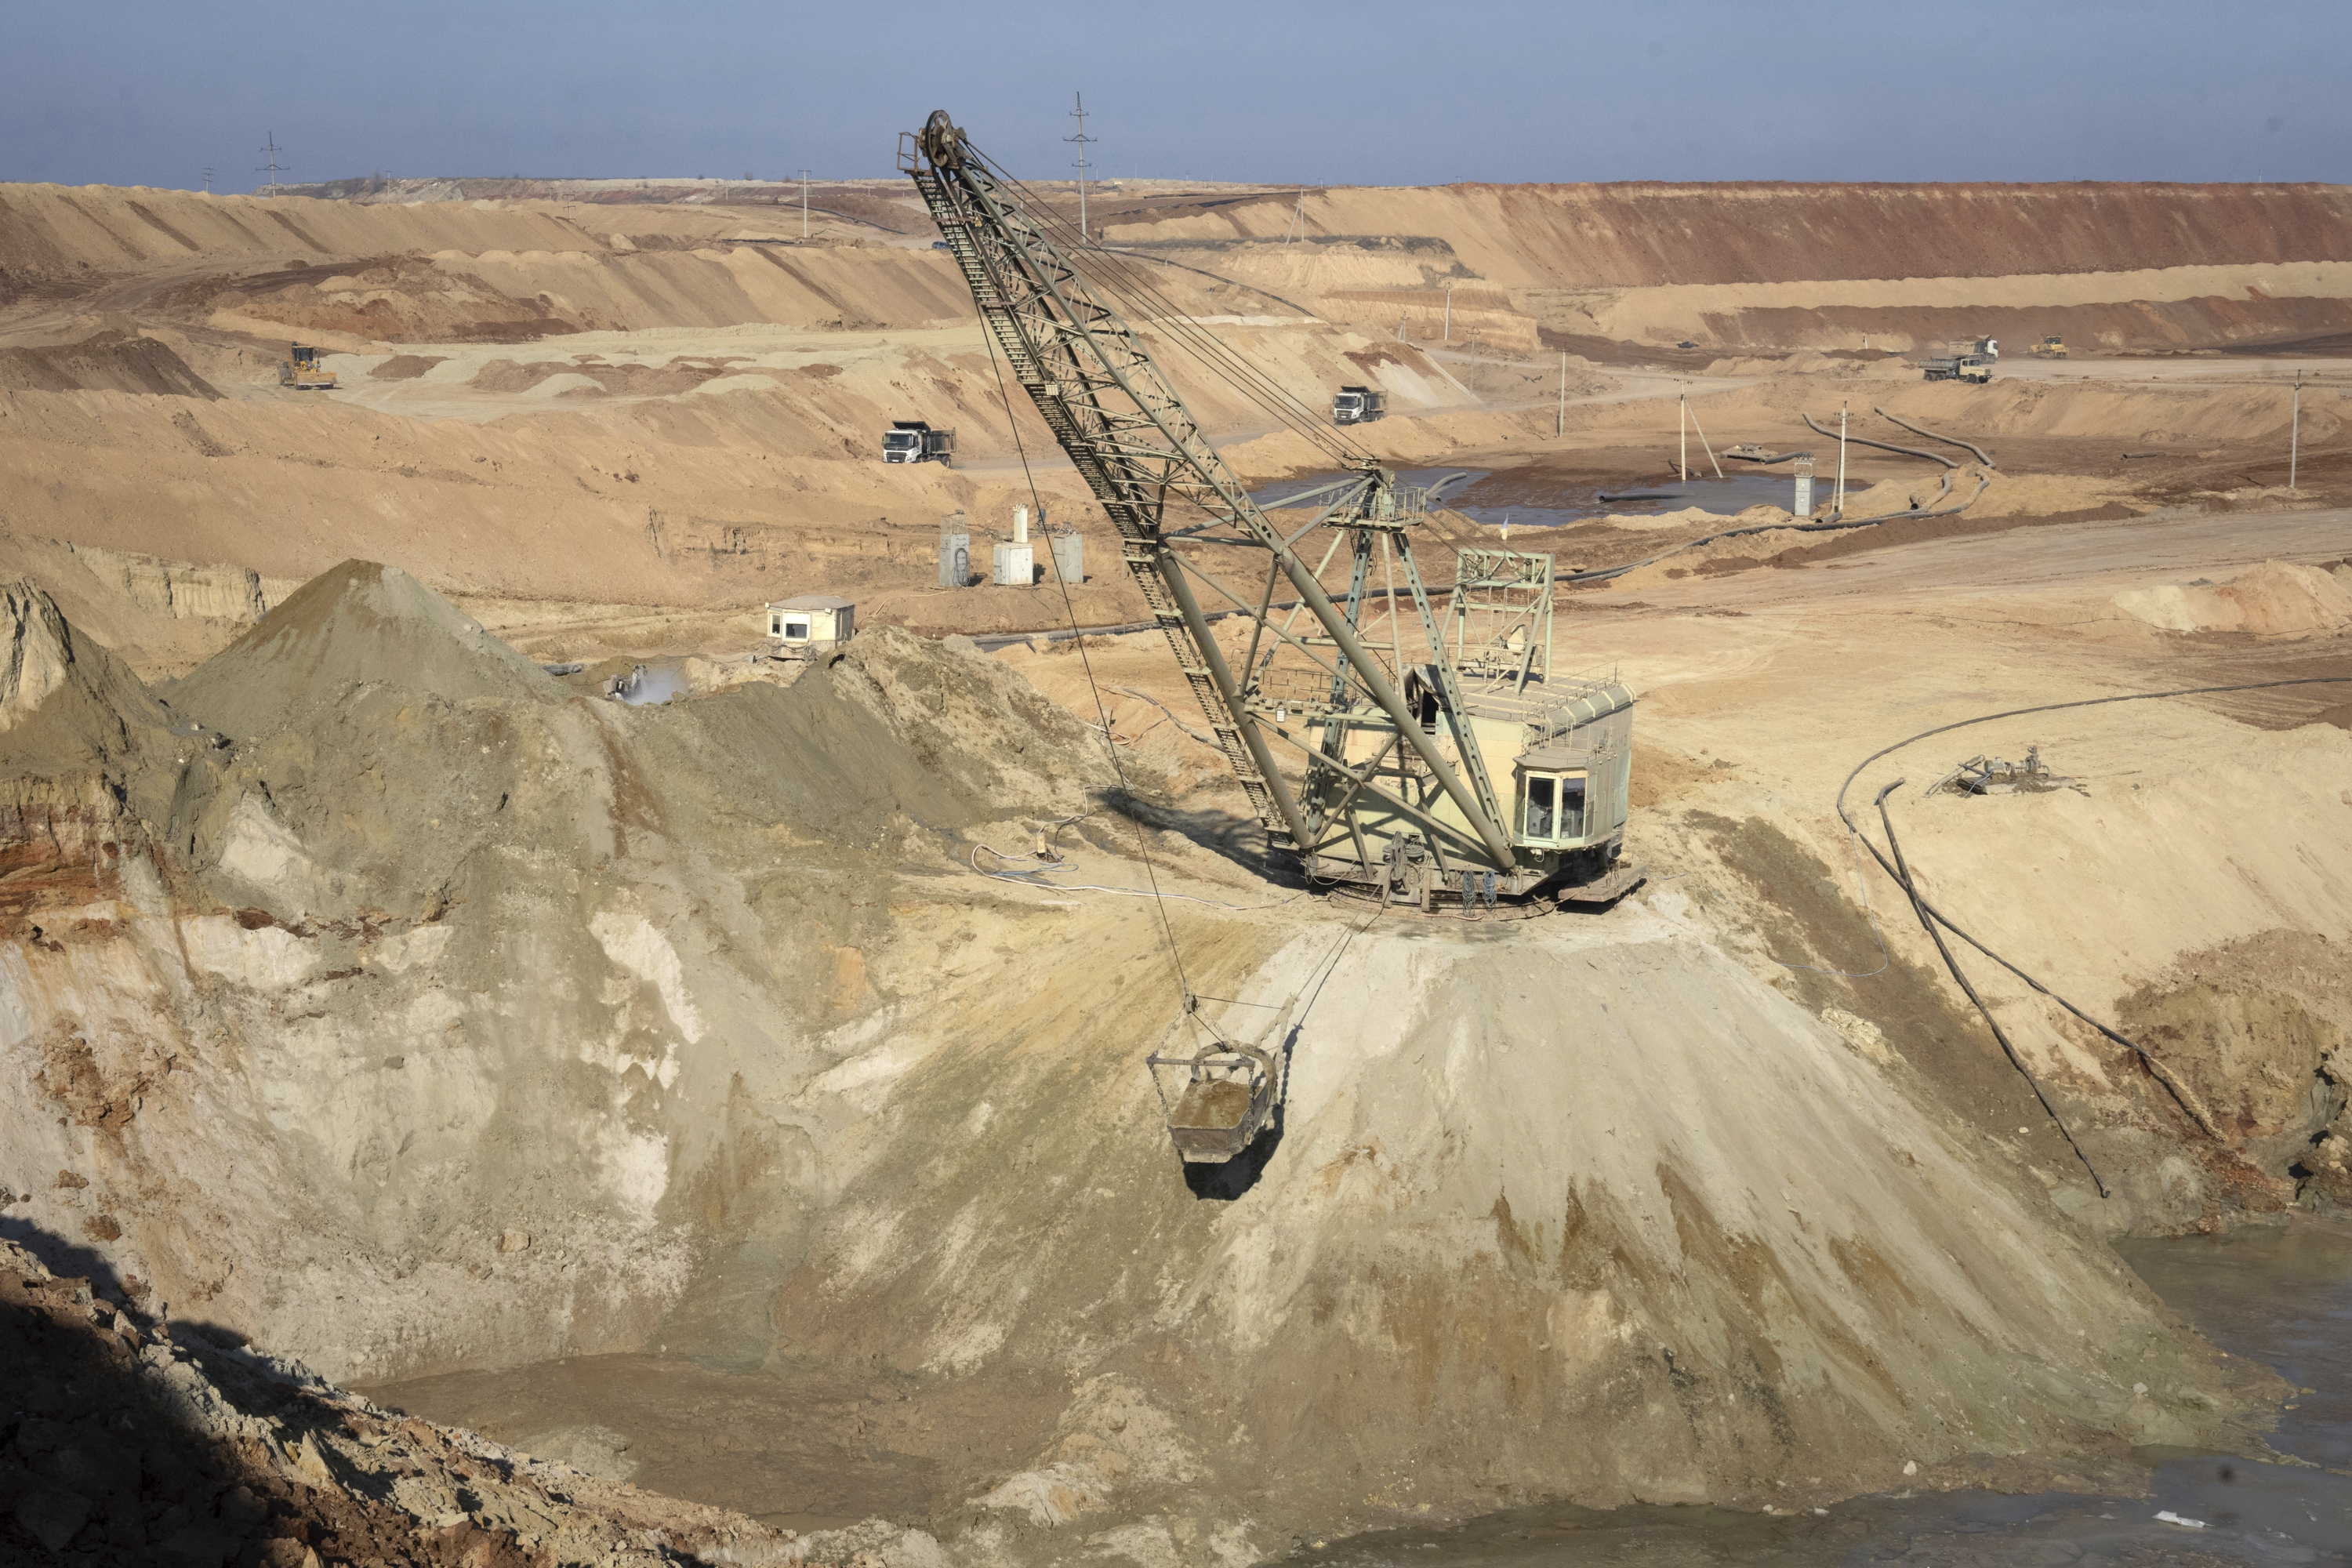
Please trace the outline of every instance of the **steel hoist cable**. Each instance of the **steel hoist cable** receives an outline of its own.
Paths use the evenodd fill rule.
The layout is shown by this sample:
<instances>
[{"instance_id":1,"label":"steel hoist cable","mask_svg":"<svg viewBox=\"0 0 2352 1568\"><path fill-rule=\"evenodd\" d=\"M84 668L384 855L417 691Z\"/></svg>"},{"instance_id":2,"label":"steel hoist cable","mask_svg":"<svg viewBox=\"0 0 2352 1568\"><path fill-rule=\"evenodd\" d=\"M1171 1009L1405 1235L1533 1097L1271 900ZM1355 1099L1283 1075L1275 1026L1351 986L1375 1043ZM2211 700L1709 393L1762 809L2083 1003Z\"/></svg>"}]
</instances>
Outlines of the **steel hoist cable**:
<instances>
[{"instance_id":1,"label":"steel hoist cable","mask_svg":"<svg viewBox=\"0 0 2352 1568\"><path fill-rule=\"evenodd\" d=\"M1017 198L1039 226L1061 241L1074 267L1081 255L1095 259L1097 264L1081 271L1098 288L1119 298L1139 318L1153 321L1179 348L1254 405L1315 446L1343 467L1371 458L1334 435L1315 412L1180 309L1128 260L1095 243L1044 198L973 148L967 153Z\"/></svg>"},{"instance_id":2,"label":"steel hoist cable","mask_svg":"<svg viewBox=\"0 0 2352 1568\"><path fill-rule=\"evenodd\" d=\"M1134 795L1110 727L1107 703L1094 674L1083 635L1078 635L1075 608L1066 580L1057 567L1055 574L1086 678L1097 709L1102 734L1122 795L1132 801ZM1155 911L1178 978L1185 1017L1196 1017L1191 1004L1192 992L1181 949L1159 883L1141 821L1134 820L1139 853L1146 871ZM1004 379L993 333L984 333L994 375L1036 517L1043 522L1045 510Z\"/></svg>"}]
</instances>

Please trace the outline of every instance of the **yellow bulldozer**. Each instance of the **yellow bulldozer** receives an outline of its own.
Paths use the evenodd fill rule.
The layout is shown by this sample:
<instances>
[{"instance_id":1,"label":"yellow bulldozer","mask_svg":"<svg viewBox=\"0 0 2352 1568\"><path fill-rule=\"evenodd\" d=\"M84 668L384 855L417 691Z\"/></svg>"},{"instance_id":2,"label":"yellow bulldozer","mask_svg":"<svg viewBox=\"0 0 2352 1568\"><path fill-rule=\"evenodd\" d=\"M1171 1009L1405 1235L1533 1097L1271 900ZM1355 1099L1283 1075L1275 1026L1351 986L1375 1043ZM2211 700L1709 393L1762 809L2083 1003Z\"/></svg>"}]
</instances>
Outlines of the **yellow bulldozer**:
<instances>
[{"instance_id":1,"label":"yellow bulldozer","mask_svg":"<svg viewBox=\"0 0 2352 1568\"><path fill-rule=\"evenodd\" d=\"M2063 360L2068 358L2068 349L2059 335L2052 334L2046 336L2032 347L2030 353L2035 357L2043 359Z\"/></svg>"},{"instance_id":2,"label":"yellow bulldozer","mask_svg":"<svg viewBox=\"0 0 2352 1568\"><path fill-rule=\"evenodd\" d=\"M321 369L319 363L320 351L316 346L289 343L289 353L278 368L278 384L299 390L332 389L338 384L337 373Z\"/></svg>"}]
</instances>

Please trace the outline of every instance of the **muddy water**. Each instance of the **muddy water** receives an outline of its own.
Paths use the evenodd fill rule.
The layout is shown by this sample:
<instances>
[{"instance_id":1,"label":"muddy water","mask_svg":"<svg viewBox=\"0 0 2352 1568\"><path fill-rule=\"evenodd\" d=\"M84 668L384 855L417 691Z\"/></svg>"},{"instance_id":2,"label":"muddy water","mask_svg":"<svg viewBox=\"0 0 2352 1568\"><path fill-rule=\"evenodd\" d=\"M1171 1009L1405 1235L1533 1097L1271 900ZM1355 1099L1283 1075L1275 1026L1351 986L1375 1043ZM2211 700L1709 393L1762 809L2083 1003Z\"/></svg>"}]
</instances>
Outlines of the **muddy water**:
<instances>
[{"instance_id":1,"label":"muddy water","mask_svg":"<svg viewBox=\"0 0 2352 1568\"><path fill-rule=\"evenodd\" d=\"M2136 1457L2154 1467L2147 1497L1968 1493L1866 1498L1798 1515L1760 1517L1704 1509L1634 1508L1605 1512L1556 1506L1496 1514L1449 1531L1393 1531L1307 1546L1291 1563L1447 1568L1568 1568L1603 1563L1682 1568L1762 1568L1831 1563L2197 1565L2352 1563L2352 1224L2299 1219L2286 1226L2238 1237L2126 1243L2118 1250L2168 1305L2225 1351L2267 1363L2304 1391L2283 1409L2273 1448L2317 1468L2177 1451L2143 1450ZM2198 1529L2158 1519L2165 1511L2199 1523Z\"/></svg>"},{"instance_id":2,"label":"muddy water","mask_svg":"<svg viewBox=\"0 0 2352 1568\"><path fill-rule=\"evenodd\" d=\"M671 1354L617 1354L570 1358L494 1373L459 1373L362 1388L378 1404L475 1430L498 1441L666 1494L735 1510L768 1523L802 1531L837 1528L873 1517L916 1520L983 1491L1045 1439L1067 1390L1007 1380L924 1378L869 1366L805 1367L782 1363L753 1372Z\"/></svg>"},{"instance_id":3,"label":"muddy water","mask_svg":"<svg viewBox=\"0 0 2352 1568\"><path fill-rule=\"evenodd\" d=\"M2153 1468L2149 1496L1942 1494L1864 1498L1791 1516L1662 1507L1599 1511L1556 1505L1496 1514L1450 1529L1391 1531L1307 1546L1293 1563L1466 1568L1632 1564L1679 1568L1765 1568L1822 1563L2303 1564L2352 1563L2352 1223L2302 1221L2236 1237L2125 1244L2122 1255L2169 1305L2222 1349L2271 1364L2299 1387L2271 1440L2277 1452L2321 1468L2150 1449L2137 1456ZM626 1440L604 1463L636 1484L807 1531L874 1516L917 1519L983 1490L1046 1436L1063 1394L1049 1386L908 1377L869 1368L732 1370L673 1355L582 1357L494 1373L458 1373L365 1389L376 1401L575 1459L591 1432ZM2196 1530L2158 1521L2164 1510L2203 1523Z\"/></svg>"}]
</instances>

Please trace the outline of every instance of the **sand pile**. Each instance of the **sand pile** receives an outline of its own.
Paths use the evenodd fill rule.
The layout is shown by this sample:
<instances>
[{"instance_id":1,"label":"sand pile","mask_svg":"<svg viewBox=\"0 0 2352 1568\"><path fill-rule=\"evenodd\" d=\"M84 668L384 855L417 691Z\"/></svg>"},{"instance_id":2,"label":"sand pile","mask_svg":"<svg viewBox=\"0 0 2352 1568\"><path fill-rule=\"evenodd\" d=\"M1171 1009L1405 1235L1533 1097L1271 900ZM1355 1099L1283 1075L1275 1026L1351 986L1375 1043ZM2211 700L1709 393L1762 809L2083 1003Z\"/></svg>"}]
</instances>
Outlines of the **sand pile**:
<instances>
[{"instance_id":1,"label":"sand pile","mask_svg":"<svg viewBox=\"0 0 2352 1568\"><path fill-rule=\"evenodd\" d=\"M1062 1433L990 1498L971 1545L1025 1528L1203 1508L1271 1533L1301 1518L1380 1518L1459 1495L1800 1504L1811 1494L1900 1488L1911 1464L1935 1478L1977 1454L2099 1454L2103 1443L2219 1440L2235 1377L2173 1330L2137 1280L2056 1213L2041 1187L1973 1152L1926 1114L1889 1073L1679 923L1625 907L1602 923L1529 922L1486 932L1358 932L1326 916L1187 925L1192 983L1240 1000L1220 1025L1289 1056L1278 1154L1185 1191L1137 1058L1164 1034L1087 1007L1093 988L1057 976L1115 963L1099 913L1074 929L1017 1020L959 986L939 995L916 1043L900 1033L865 1156L774 1310L779 1346L886 1356L963 1375L1064 1374L1081 1385ZM1123 1390L1118 1421L1085 1410L1109 1387Z\"/></svg>"},{"instance_id":2,"label":"sand pile","mask_svg":"<svg viewBox=\"0 0 2352 1568\"><path fill-rule=\"evenodd\" d=\"M2163 585L2117 594L2112 602L2127 615L2164 630L2179 632L2242 631L2268 636L2306 636L2330 634L2352 626L2352 571L2339 567L2334 572L2294 563L2269 562L2226 582Z\"/></svg>"},{"instance_id":3,"label":"sand pile","mask_svg":"<svg viewBox=\"0 0 2352 1568\"><path fill-rule=\"evenodd\" d=\"M240 739L263 735L308 718L314 710L342 704L353 687L376 686L452 702L477 698L552 700L562 689L535 665L486 632L478 624L399 569L354 559L314 579L270 611L259 624L188 678L165 689L168 701Z\"/></svg>"},{"instance_id":4,"label":"sand pile","mask_svg":"<svg viewBox=\"0 0 2352 1568\"><path fill-rule=\"evenodd\" d=\"M222 395L163 342L131 332L108 329L72 342L48 346L0 347L0 390L32 391L104 390L217 400Z\"/></svg>"},{"instance_id":5,"label":"sand pile","mask_svg":"<svg viewBox=\"0 0 2352 1568\"><path fill-rule=\"evenodd\" d=\"M883 885L897 866L953 867L957 833L1015 812L1070 813L1109 777L1097 742L995 662L895 633L869 634L787 689L763 684L666 706L627 708L566 689L403 573L353 562L291 596L235 646L171 689L168 713L35 595L10 597L19 725L8 730L10 763L58 767L10 785L28 798L92 795L106 819L79 837L43 830L12 865L4 913L15 942L0 978L0 1182L32 1196L10 1219L104 1247L121 1272L339 1375L382 1376L635 1345L687 1289L700 1258L749 1215L787 1227L824 1201L812 1139L854 1116L838 1091L806 1088L854 1046L831 1035L882 1005ZM116 740L138 713L174 727L118 756ZM55 1188L59 1167L84 1172L86 1187Z\"/></svg>"}]
</instances>

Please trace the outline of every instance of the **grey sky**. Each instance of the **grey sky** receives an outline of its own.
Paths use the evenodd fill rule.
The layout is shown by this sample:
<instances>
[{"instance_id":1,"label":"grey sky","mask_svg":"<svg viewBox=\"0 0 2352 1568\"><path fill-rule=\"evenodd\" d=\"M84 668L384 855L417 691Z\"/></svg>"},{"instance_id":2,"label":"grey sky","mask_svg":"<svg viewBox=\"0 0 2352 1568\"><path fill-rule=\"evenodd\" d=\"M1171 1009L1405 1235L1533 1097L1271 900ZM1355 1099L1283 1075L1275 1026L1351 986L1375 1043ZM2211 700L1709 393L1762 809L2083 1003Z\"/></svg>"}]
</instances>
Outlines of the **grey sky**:
<instances>
[{"instance_id":1,"label":"grey sky","mask_svg":"<svg viewBox=\"0 0 2352 1568\"><path fill-rule=\"evenodd\" d=\"M2352 166L2352 11L2340 0L2229 5L1995 0L1975 5L1690 3L1606 7L1493 1L1306 3L883 5L404 4L220 8L145 1L72 6L5 0L0 62L0 180L194 186L210 163L219 190L251 190L265 132L275 132L299 182L369 174L786 176L803 164L827 177L888 174L898 132L946 107L991 154L1029 179L1065 174L1071 91L1084 90L1104 174L1314 183L1597 180L2346 180Z\"/></svg>"}]
</instances>

